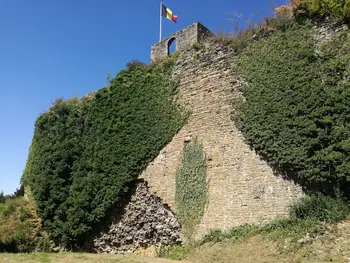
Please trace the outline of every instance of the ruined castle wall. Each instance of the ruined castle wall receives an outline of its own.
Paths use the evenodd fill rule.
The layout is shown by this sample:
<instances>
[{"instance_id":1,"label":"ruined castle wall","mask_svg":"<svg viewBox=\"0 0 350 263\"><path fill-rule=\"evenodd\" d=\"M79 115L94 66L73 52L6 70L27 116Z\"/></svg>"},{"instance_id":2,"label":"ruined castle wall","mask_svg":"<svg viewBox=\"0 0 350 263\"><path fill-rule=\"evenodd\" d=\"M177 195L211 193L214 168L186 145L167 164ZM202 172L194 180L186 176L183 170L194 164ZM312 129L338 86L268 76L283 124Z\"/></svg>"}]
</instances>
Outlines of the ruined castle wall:
<instances>
[{"instance_id":1,"label":"ruined castle wall","mask_svg":"<svg viewBox=\"0 0 350 263\"><path fill-rule=\"evenodd\" d=\"M164 39L153 46L151 52L151 61L154 61L158 59L166 58L168 55L168 49L169 45L174 38L176 41L176 50L179 51L184 50L190 47L194 43L199 42L203 40L212 35L212 33L204 26L198 22L196 22L188 26Z\"/></svg>"},{"instance_id":2,"label":"ruined castle wall","mask_svg":"<svg viewBox=\"0 0 350 263\"><path fill-rule=\"evenodd\" d=\"M207 174L209 182L209 200L202 221L198 227L198 235L202 234L211 229L222 228L220 229L230 228L245 223L263 223L281 216L286 216L288 212L288 206L303 195L301 188L292 181L288 181L276 174L272 170L244 141L242 134L237 130L231 117L234 110L233 101L241 97L239 90L241 83L239 78L235 77L231 70L232 59L234 55L229 46L218 44L206 44L207 48L196 51L189 48L181 52L173 74L180 77L179 92L179 103L190 107L193 111L187 123L139 177L147 181L151 191L158 196L176 212L175 195L175 182L176 170L180 164L183 147L186 140L196 137L203 143L204 149L208 157L208 165Z\"/></svg>"}]
</instances>

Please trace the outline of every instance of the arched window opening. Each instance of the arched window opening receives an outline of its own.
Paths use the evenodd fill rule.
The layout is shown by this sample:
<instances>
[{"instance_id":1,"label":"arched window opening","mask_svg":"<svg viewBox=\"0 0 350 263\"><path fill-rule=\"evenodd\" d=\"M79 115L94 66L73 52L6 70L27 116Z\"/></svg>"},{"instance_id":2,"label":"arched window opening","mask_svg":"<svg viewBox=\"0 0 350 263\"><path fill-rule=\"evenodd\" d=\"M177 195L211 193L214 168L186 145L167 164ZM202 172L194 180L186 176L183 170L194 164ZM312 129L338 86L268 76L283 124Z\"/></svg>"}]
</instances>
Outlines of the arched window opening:
<instances>
[{"instance_id":1,"label":"arched window opening","mask_svg":"<svg viewBox=\"0 0 350 263\"><path fill-rule=\"evenodd\" d=\"M176 50L176 38L172 37L174 38L171 38L168 42L168 55L169 55L175 52Z\"/></svg>"}]
</instances>

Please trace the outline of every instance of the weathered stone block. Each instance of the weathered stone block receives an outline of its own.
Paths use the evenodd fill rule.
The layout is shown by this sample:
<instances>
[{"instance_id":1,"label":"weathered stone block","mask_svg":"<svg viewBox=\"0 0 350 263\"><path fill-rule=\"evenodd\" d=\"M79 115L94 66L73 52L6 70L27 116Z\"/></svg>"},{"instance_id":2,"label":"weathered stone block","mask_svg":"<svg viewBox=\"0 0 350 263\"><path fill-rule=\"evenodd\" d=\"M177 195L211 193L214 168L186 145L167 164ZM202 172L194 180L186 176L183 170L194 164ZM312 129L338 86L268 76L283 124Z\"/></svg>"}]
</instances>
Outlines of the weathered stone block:
<instances>
[{"instance_id":1,"label":"weathered stone block","mask_svg":"<svg viewBox=\"0 0 350 263\"><path fill-rule=\"evenodd\" d=\"M176 51L184 50L190 47L194 43L198 43L209 37L213 35L210 30L198 22L195 22L187 27L173 34L159 42L152 47L151 56L151 61L157 61L155 60L166 58L169 54L169 48L172 43L176 40Z\"/></svg>"}]
</instances>

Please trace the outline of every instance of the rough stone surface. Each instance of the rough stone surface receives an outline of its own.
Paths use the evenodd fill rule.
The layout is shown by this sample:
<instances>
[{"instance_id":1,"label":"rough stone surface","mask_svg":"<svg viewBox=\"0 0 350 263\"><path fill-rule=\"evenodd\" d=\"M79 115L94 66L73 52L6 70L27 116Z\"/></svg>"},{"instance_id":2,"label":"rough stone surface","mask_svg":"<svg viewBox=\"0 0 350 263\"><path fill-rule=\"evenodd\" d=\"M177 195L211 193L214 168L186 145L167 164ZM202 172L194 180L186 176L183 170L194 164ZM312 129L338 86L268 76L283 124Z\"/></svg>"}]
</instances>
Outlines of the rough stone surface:
<instances>
[{"instance_id":1,"label":"rough stone surface","mask_svg":"<svg viewBox=\"0 0 350 263\"><path fill-rule=\"evenodd\" d=\"M178 99L180 104L191 108L192 113L187 123L139 177L147 181L151 191L158 196L176 212L175 195L175 182L176 170L180 164L183 147L191 138L197 137L203 144L204 149L208 157L208 166L207 173L209 184L209 199L202 222L198 225L197 238L211 229L225 229L234 227L244 223L264 223L281 216L287 216L289 205L303 195L301 187L277 174L245 143L242 135L237 129L231 118L234 111L233 102L241 96L242 81L232 73L231 67L233 52L229 45L218 43L204 43L204 48L196 50L190 48L182 50L174 70L174 76L178 76L180 81Z\"/></svg>"},{"instance_id":2,"label":"rough stone surface","mask_svg":"<svg viewBox=\"0 0 350 263\"><path fill-rule=\"evenodd\" d=\"M159 198L149 192L147 185L143 182L139 182L136 187L135 192L132 194L131 199L125 207L123 213L111 219L111 223L108 224L107 230L102 230L93 240L92 250L101 253L105 253L120 254L134 252L142 248L147 248L153 245L163 244L164 245L172 245L181 243L180 237L181 225L172 212L167 207L163 205Z\"/></svg>"},{"instance_id":3,"label":"rough stone surface","mask_svg":"<svg viewBox=\"0 0 350 263\"><path fill-rule=\"evenodd\" d=\"M166 58L169 54L169 48L171 44L175 39L176 43L176 51L180 51L188 48L194 43L198 43L207 38L208 37L213 35L207 28L198 22L194 23L164 39L153 46L152 45L151 57L151 61L157 61L155 60Z\"/></svg>"},{"instance_id":4,"label":"rough stone surface","mask_svg":"<svg viewBox=\"0 0 350 263\"><path fill-rule=\"evenodd\" d=\"M316 43L317 44L321 44L331 39L332 37L341 32L348 31L349 29L348 25L345 24L338 21L331 21L329 22L323 23L320 25L315 25L314 28L314 39Z\"/></svg>"}]
</instances>

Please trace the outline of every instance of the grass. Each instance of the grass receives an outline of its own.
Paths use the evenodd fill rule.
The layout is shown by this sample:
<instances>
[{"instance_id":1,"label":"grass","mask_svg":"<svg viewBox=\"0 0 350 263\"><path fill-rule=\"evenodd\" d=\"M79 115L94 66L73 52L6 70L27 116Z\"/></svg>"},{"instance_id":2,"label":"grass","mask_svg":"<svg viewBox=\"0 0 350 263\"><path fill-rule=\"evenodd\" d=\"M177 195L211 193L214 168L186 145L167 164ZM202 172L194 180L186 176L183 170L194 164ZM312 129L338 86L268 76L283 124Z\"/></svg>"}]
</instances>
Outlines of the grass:
<instances>
[{"instance_id":1,"label":"grass","mask_svg":"<svg viewBox=\"0 0 350 263\"><path fill-rule=\"evenodd\" d=\"M45 253L18 254L8 254L0 254L0 263L83 263L81 262L88 263L145 263L166 263L177 262L172 260L157 258L149 257L145 257L130 255L125 256L123 255L99 254L77 253L59 253L55 254Z\"/></svg>"},{"instance_id":2,"label":"grass","mask_svg":"<svg viewBox=\"0 0 350 263\"><path fill-rule=\"evenodd\" d=\"M172 259L159 258L131 255L90 254L84 253L62 253L52 254L44 253L22 254L0 254L0 263L49 263L53 262L58 263L116 263L174 263L178 262L189 263L324 263L328 262L339 263L348 263L350 259L350 219L336 224L321 223L316 226L314 223L309 222L302 225L280 220L278 220L263 231L257 227L251 227L245 226L237 228L235 231L227 232L224 238L219 239L219 234L212 235L215 239L210 240L195 247L188 246L183 248L178 247L173 250ZM304 242L300 242L300 238L294 242L292 237L305 237L305 232L312 239ZM295 244L300 243L300 247L293 249L286 249L289 244ZM237 242L230 233L244 237ZM184 259L187 261L175 261Z\"/></svg>"},{"instance_id":3,"label":"grass","mask_svg":"<svg viewBox=\"0 0 350 263\"><path fill-rule=\"evenodd\" d=\"M350 262L350 219L337 224L324 223L317 221L310 220L280 219L264 226L244 225L225 232L218 231L212 231L199 242L191 244L185 247L176 247L168 252L167 257L172 259L181 260L185 259L195 263L233 262L242 263L264 262L269 263L292 262L298 263L315 262Z\"/></svg>"},{"instance_id":4,"label":"grass","mask_svg":"<svg viewBox=\"0 0 350 263\"><path fill-rule=\"evenodd\" d=\"M321 233L324 225L318 221L312 220L286 219L279 219L262 226L245 224L227 231L223 232L219 230L214 230L208 233L197 245L213 244L221 242L226 243L239 244L244 242L255 236L261 235L276 243L281 243L287 239L289 241L284 243L284 248L295 247L296 244L300 244L297 241L306 235L310 235L313 237Z\"/></svg>"}]
</instances>

